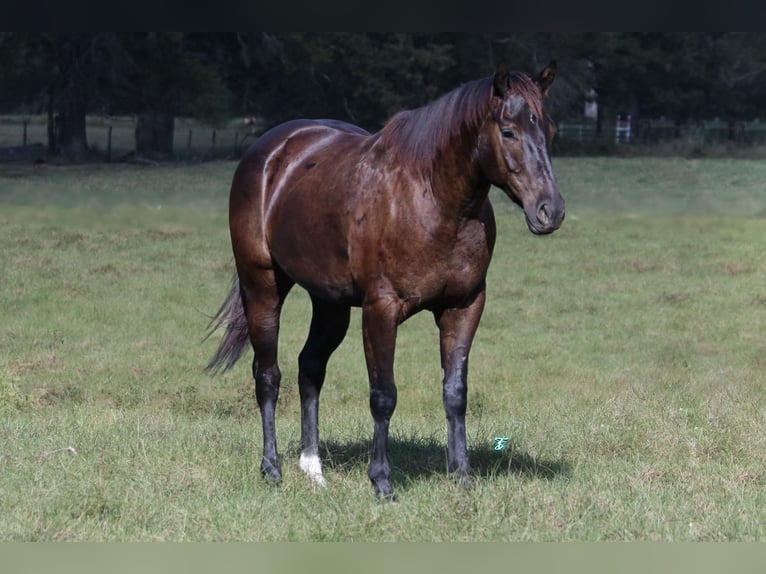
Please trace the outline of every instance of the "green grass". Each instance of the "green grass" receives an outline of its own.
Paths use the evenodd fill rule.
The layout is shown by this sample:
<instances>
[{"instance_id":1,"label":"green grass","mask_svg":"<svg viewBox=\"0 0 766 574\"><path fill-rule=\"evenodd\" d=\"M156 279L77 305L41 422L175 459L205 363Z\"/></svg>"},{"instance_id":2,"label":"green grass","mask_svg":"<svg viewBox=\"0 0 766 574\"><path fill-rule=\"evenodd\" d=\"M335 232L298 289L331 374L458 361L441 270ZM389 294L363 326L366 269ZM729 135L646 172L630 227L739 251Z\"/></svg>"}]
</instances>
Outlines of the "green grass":
<instances>
[{"instance_id":1,"label":"green grass","mask_svg":"<svg viewBox=\"0 0 766 574\"><path fill-rule=\"evenodd\" d=\"M489 301L471 354L468 425L470 455L480 482L467 493L446 478L445 426L440 393L437 333L429 316L417 315L400 328L396 365L399 400L392 424L391 458L399 505L377 503L365 474L372 431L357 310L347 338L331 360L319 416L327 489L316 491L297 468L300 436L296 357L308 329L309 302L296 288L284 308L280 356L283 376L277 423L285 478L277 489L258 476L261 440L247 357L230 373L212 380L200 373L218 340L202 341L207 323L225 295L232 267L226 218L228 188L234 163L176 166L0 167L0 469L0 540L490 540L766 540L766 249L766 162L735 160L630 159L561 159L554 162L569 213L561 231L543 239L529 234L518 209L500 195L493 196L498 219L498 241L488 283ZM492 451L493 436L510 436L511 442L501 454Z\"/></svg>"}]
</instances>

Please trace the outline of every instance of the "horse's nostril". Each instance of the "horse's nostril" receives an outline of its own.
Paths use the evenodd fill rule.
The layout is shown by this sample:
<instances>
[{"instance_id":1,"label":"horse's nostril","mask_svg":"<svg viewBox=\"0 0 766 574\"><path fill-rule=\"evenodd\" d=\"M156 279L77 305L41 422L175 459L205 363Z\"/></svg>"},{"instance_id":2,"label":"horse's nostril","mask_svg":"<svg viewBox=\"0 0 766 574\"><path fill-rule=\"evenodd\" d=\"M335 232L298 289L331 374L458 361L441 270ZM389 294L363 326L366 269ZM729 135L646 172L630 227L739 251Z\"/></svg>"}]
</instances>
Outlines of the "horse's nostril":
<instances>
[{"instance_id":1,"label":"horse's nostril","mask_svg":"<svg viewBox=\"0 0 766 574\"><path fill-rule=\"evenodd\" d=\"M547 203L542 203L538 208L538 212L537 214L539 222L544 225L548 225L550 222L550 217Z\"/></svg>"}]
</instances>

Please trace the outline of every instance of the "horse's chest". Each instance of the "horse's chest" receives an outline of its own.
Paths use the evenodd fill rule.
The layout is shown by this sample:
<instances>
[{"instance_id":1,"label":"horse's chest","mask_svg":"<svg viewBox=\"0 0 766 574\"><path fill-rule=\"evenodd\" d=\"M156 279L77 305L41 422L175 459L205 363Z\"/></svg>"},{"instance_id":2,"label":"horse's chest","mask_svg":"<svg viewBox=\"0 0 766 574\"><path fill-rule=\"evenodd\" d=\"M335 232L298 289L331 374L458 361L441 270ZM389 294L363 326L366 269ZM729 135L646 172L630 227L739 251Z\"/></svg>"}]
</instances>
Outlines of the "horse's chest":
<instances>
[{"instance_id":1,"label":"horse's chest","mask_svg":"<svg viewBox=\"0 0 766 574\"><path fill-rule=\"evenodd\" d=\"M405 301L405 308L415 310L443 303L445 299L460 301L474 294L484 280L491 253L491 231L482 220L473 219L460 222L440 221L438 211L430 212L408 206L404 209L386 201L386 217L382 217L367 204L356 212L351 220L349 238L349 265L359 292L375 297L384 292Z\"/></svg>"},{"instance_id":2,"label":"horse's chest","mask_svg":"<svg viewBox=\"0 0 766 574\"><path fill-rule=\"evenodd\" d=\"M462 227L458 233L457 240L451 250L445 254L443 275L444 279L443 293L449 297L460 297L473 293L479 284L484 281L490 260L490 249L484 224L479 221L473 220Z\"/></svg>"},{"instance_id":3,"label":"horse's chest","mask_svg":"<svg viewBox=\"0 0 766 574\"><path fill-rule=\"evenodd\" d=\"M423 242L413 240L407 247L405 256L388 265L382 275L393 284L402 298L418 301L421 306L433 302L448 300L461 300L475 293L477 288L484 280L490 259L490 250L484 225L478 221L471 221L462 227L457 234Z\"/></svg>"}]
</instances>

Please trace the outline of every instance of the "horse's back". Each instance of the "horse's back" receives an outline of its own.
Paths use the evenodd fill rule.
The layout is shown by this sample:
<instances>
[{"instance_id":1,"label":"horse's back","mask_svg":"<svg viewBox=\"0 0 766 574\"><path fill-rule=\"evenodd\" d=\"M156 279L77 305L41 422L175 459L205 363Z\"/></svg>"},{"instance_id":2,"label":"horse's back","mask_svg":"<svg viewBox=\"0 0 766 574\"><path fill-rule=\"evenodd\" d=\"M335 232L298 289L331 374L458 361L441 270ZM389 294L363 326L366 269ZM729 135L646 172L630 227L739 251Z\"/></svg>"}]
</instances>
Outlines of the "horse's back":
<instances>
[{"instance_id":1,"label":"horse's back","mask_svg":"<svg viewBox=\"0 0 766 574\"><path fill-rule=\"evenodd\" d=\"M291 139L298 138L309 140L333 134L352 134L364 136L368 136L369 132L358 126L343 121L330 119L294 119L277 125L264 132L243 154L240 164L246 165L250 162L272 152Z\"/></svg>"}]
</instances>

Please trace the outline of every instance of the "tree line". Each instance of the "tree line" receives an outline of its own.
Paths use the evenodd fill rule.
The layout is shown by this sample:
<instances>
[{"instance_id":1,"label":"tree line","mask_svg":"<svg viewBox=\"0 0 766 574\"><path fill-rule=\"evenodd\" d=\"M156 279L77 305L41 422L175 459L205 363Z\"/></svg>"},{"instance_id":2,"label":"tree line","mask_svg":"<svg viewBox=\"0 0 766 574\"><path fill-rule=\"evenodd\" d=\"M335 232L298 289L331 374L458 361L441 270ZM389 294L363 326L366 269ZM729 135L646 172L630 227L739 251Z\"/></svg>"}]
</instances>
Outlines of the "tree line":
<instances>
[{"instance_id":1,"label":"tree line","mask_svg":"<svg viewBox=\"0 0 766 574\"><path fill-rule=\"evenodd\" d=\"M248 32L244 33L120 32L62 33L44 32L1 32L0 37L0 113L47 113L49 153L77 161L87 157L86 114L129 115L136 116L136 153L161 159L172 155L174 117L189 116L215 123L234 116L256 116L264 127L295 117L330 117L350 121L375 132L393 112L422 105L466 81L489 75L500 60L514 69L535 72L555 58L559 72L549 105L556 119L581 118L586 96L598 98L598 125L604 117L628 113L634 120L664 116L678 122L716 117L732 122L760 117L766 107L766 33L573 32L561 33L388 33Z\"/></svg>"}]
</instances>

